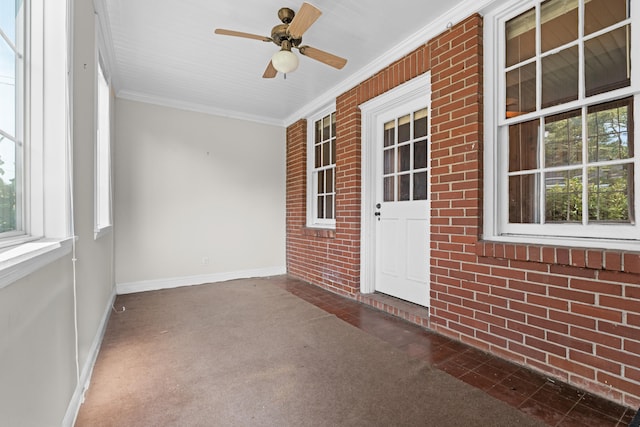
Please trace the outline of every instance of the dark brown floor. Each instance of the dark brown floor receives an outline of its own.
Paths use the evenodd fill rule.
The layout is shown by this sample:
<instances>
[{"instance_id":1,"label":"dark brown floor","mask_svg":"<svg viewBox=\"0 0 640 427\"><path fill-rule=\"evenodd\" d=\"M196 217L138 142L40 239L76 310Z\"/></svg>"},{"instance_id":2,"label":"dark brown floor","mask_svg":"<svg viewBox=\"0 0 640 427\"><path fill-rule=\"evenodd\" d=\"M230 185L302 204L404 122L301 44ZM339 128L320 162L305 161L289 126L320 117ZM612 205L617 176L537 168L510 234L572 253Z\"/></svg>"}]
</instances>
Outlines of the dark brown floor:
<instances>
[{"instance_id":1,"label":"dark brown floor","mask_svg":"<svg viewBox=\"0 0 640 427\"><path fill-rule=\"evenodd\" d=\"M553 382L543 376L475 349L363 304L298 280L286 278L278 282L282 288L351 324L407 352L410 356L428 361L434 366L535 417L552 426L567 426L628 427L636 411L584 392L562 383Z\"/></svg>"}]
</instances>

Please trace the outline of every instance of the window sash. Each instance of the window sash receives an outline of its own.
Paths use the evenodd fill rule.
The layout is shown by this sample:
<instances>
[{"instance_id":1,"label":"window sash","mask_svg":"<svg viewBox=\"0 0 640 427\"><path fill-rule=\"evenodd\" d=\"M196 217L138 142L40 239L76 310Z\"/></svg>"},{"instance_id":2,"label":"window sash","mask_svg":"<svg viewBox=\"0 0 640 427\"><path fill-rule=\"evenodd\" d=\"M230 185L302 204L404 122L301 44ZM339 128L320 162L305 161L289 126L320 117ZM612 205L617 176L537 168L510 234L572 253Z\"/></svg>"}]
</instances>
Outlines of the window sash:
<instances>
[{"instance_id":1,"label":"window sash","mask_svg":"<svg viewBox=\"0 0 640 427\"><path fill-rule=\"evenodd\" d=\"M509 12L495 18L496 23L493 34L496 38L494 60L497 67L495 75L497 101L492 120L496 130L495 136L496 146L490 149L490 157L495 158L496 163L488 162L489 167L494 168L496 176L488 181L488 195L492 188L496 188L497 197L489 196L489 203L485 205L489 210L486 216L495 218L486 228L492 235L508 237L512 235L529 236L537 239L552 236L571 238L634 240L640 239L640 228L634 223L627 224L613 223L594 223L585 218L576 223L547 223L543 220L534 224L509 223L509 176L516 176L521 173L509 171L509 125L535 120L543 124L545 119L553 115L573 110L585 110L591 106L631 96L636 117L639 111L638 90L638 67L629 71L630 85L594 95L586 94L584 72L584 43L617 29L630 28L632 39L628 40L630 63L638 64L637 34L640 28L631 28L632 21L638 23L638 7L632 7L630 17L607 27L586 34L580 29L578 39L554 48L547 52L540 52L540 28L536 30L536 52L533 57L505 65L506 34L505 23L535 6L536 18L540 18L540 2L528 2L527 7L511 8ZM546 57L575 44L579 52L578 96L575 100L546 107L542 107L541 64L542 58ZM508 72L519 69L524 64L536 64L535 108L531 111L516 115L505 115L507 108L506 83L504 79ZM607 162L606 165L625 164L633 169L634 198L631 210L638 216L640 186L640 168L639 157L636 153L633 158ZM587 174L590 166L588 162L579 166L581 173ZM537 215L542 218L545 214L544 205L538 207ZM579 1L579 17L583 16L583 2ZM539 192L537 199L541 201L545 196ZM538 182L538 191L542 191L542 183ZM635 126L635 122L630 119L630 127ZM552 172L554 168L549 168L546 172ZM586 140L582 146L587 149ZM588 183L588 176L582 179Z\"/></svg>"},{"instance_id":2,"label":"window sash","mask_svg":"<svg viewBox=\"0 0 640 427\"><path fill-rule=\"evenodd\" d=\"M335 227L336 202L336 119L335 106L331 106L322 110L308 120L308 146L307 225L313 227L324 227L331 228Z\"/></svg>"}]
</instances>

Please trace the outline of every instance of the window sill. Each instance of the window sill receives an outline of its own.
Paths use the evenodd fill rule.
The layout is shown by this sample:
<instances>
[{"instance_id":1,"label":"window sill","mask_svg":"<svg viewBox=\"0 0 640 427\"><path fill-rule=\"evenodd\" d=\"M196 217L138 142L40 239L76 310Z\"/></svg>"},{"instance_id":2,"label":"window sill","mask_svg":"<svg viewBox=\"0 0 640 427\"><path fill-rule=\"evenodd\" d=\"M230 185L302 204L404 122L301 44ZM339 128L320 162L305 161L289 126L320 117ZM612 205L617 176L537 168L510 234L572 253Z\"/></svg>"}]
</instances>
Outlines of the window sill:
<instances>
[{"instance_id":1,"label":"window sill","mask_svg":"<svg viewBox=\"0 0 640 427\"><path fill-rule=\"evenodd\" d=\"M0 253L0 289L1 289L34 272L52 262L71 252L72 244L72 238L62 240L56 239L44 239L21 244Z\"/></svg>"},{"instance_id":2,"label":"window sill","mask_svg":"<svg viewBox=\"0 0 640 427\"><path fill-rule=\"evenodd\" d=\"M101 228L94 231L94 240L96 240L105 235L109 234L114 226L111 225Z\"/></svg>"},{"instance_id":3,"label":"window sill","mask_svg":"<svg viewBox=\"0 0 640 427\"><path fill-rule=\"evenodd\" d=\"M328 238L335 239L335 229L330 228L311 227L307 226L302 228L302 234L305 236L321 238Z\"/></svg>"},{"instance_id":4,"label":"window sill","mask_svg":"<svg viewBox=\"0 0 640 427\"><path fill-rule=\"evenodd\" d=\"M623 248L613 248L581 247L572 246L573 241L563 241L559 239L554 244L534 243L529 243L522 241L479 241L476 245L476 254L481 257L495 258L529 262L533 262L599 270L640 274L640 252L627 250Z\"/></svg>"}]
</instances>

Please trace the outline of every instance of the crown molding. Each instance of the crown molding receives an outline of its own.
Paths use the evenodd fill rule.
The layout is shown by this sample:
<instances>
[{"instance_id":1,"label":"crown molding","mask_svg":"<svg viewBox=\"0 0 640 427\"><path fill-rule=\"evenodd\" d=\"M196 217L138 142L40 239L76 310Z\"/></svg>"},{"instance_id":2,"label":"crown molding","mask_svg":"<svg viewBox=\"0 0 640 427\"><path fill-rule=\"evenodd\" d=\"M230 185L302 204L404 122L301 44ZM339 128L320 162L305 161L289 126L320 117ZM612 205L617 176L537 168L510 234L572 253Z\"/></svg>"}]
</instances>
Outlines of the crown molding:
<instances>
[{"instance_id":1,"label":"crown molding","mask_svg":"<svg viewBox=\"0 0 640 427\"><path fill-rule=\"evenodd\" d=\"M160 97L139 92L126 90L121 90L116 93L117 98L157 105L167 107L196 112L227 118L249 121L269 125L284 127L284 121L275 118L248 114L231 110L216 108L202 104L186 102L168 98Z\"/></svg>"}]
</instances>

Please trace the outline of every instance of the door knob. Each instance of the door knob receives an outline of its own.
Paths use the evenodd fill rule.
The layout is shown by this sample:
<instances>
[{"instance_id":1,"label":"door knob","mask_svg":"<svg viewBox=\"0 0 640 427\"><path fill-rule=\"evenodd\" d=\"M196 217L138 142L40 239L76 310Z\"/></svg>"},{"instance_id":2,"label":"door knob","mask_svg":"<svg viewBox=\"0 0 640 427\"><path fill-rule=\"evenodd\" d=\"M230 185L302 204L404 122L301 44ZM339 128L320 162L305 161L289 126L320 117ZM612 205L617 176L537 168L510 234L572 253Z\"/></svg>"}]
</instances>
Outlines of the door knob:
<instances>
[{"instance_id":1,"label":"door knob","mask_svg":"<svg viewBox=\"0 0 640 427\"><path fill-rule=\"evenodd\" d=\"M375 207L378 209L382 208L381 207L381 204L379 203L377 203Z\"/></svg>"}]
</instances>

